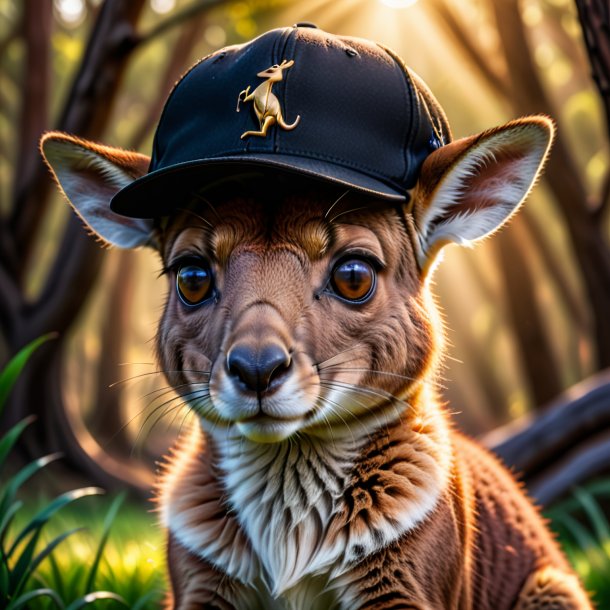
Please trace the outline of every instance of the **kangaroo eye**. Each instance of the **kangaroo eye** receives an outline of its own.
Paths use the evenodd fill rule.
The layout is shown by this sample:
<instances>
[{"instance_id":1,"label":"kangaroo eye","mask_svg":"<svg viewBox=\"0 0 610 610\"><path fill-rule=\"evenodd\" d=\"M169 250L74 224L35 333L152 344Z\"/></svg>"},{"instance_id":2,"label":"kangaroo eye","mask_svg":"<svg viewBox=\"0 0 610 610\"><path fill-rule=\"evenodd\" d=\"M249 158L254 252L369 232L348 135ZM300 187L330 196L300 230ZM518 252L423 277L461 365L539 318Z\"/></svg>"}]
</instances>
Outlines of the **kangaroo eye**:
<instances>
[{"instance_id":1,"label":"kangaroo eye","mask_svg":"<svg viewBox=\"0 0 610 610\"><path fill-rule=\"evenodd\" d=\"M197 305L204 301L210 295L212 287L212 278L210 270L204 267L190 264L182 266L178 270L176 283L178 294L183 303L190 306Z\"/></svg>"},{"instance_id":2,"label":"kangaroo eye","mask_svg":"<svg viewBox=\"0 0 610 610\"><path fill-rule=\"evenodd\" d=\"M334 290L337 294L345 299L356 302L365 300L373 292L375 281L375 272L372 266L366 261L359 259L345 260L336 265L332 272L331 279L331 283Z\"/></svg>"}]
</instances>

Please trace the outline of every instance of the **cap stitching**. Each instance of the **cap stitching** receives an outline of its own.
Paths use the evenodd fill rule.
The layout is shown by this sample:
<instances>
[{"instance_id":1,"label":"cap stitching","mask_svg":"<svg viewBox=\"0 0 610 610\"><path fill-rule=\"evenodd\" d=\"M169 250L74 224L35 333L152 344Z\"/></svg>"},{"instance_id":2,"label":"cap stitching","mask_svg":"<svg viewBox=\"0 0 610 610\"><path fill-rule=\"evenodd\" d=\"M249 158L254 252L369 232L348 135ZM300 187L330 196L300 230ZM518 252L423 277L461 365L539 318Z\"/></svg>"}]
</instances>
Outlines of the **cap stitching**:
<instances>
[{"instance_id":1,"label":"cap stitching","mask_svg":"<svg viewBox=\"0 0 610 610\"><path fill-rule=\"evenodd\" d=\"M309 159L318 160L324 160L333 162L337 164L364 170L371 174L382 176L389 179L386 175L379 172L366 165L344 159L336 156L317 153L314 154L309 150L290 148L283 147L281 151L275 154L288 154L302 156ZM258 153L263 153L274 154L273 152L266 149L260 149L245 151L240 148L235 148L199 160L195 159L183 162L185 163L201 161L204 162L208 159L215 159L227 156L232 156L245 153L255 155Z\"/></svg>"},{"instance_id":2,"label":"cap stitching","mask_svg":"<svg viewBox=\"0 0 610 610\"><path fill-rule=\"evenodd\" d=\"M414 119L405 131L403 152L405 169L401 178L404 183L411 170L409 156L408 152L412 143L413 138L413 134L418 133L421 119L421 110L414 82L411 78L405 62L396 52L380 43L376 44L381 48L392 58L399 68L408 91L409 103L409 108L417 108L417 113L411 113L415 114Z\"/></svg>"},{"instance_id":3,"label":"cap stitching","mask_svg":"<svg viewBox=\"0 0 610 610\"><path fill-rule=\"evenodd\" d=\"M275 53L280 46L280 41L284 42L283 43L276 56L276 64L288 58L286 56L287 48L291 38L295 36L295 28L286 28L277 42L277 46L273 48ZM283 81L281 90L279 92L278 99L282 107L283 116L285 117L287 112L287 87L290 76L290 72L289 70L283 74ZM280 145L280 139L279 126L273 130L273 151L278 152Z\"/></svg>"},{"instance_id":4,"label":"cap stitching","mask_svg":"<svg viewBox=\"0 0 610 610\"><path fill-rule=\"evenodd\" d=\"M186 70L177 80L174 84L164 104L155 132L153 140L153 149L148 171L150 172L151 170L153 159L157 159L159 155L158 151L159 145L160 130L159 128L163 123L163 119L170 103L179 84L199 65L211 57L224 51L225 49L223 48L212 52L201 58Z\"/></svg>"},{"instance_id":5,"label":"cap stitching","mask_svg":"<svg viewBox=\"0 0 610 610\"><path fill-rule=\"evenodd\" d=\"M357 190L373 193L381 196L402 197L408 197L408 194L402 185L397 184L386 177L381 177L372 172L370 177L377 179L384 184L396 191L394 195L375 190L375 188L362 185L355 185L346 179L336 176L316 173L313 169L301 168L295 167L280 161L273 162L270 158L269 167L297 173L322 180L328 180L341 183L349 186ZM131 183L125 187L114 196L112 200L124 199L127 192L132 193L143 188L150 188L154 181L150 180L145 183L137 181ZM163 171L164 175L174 173L186 169L185 167L176 166L172 166L158 171ZM248 163L248 159L235 159L235 161L230 161L225 159L224 161L237 163L242 162Z\"/></svg>"}]
</instances>

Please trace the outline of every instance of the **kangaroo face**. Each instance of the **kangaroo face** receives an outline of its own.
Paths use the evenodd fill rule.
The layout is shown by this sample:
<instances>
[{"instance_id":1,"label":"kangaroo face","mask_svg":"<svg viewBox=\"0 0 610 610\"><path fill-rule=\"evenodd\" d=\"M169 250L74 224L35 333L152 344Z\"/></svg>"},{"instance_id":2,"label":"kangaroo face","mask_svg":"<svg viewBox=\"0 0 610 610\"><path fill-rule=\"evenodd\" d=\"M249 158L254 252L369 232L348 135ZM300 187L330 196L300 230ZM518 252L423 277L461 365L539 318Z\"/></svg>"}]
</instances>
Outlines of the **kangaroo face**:
<instances>
[{"instance_id":1,"label":"kangaroo face","mask_svg":"<svg viewBox=\"0 0 610 610\"><path fill-rule=\"evenodd\" d=\"M336 198L323 191L312 191L304 195L288 196L271 205L263 199L232 198L172 218L163 236L162 254L171 285L156 347L163 369L170 372L171 382L209 427L228 428L256 442L275 442L300 432L321 436L352 435L380 424L406 409L403 399L427 365L432 353L431 326L403 210L351 194L331 209Z\"/></svg>"},{"instance_id":2,"label":"kangaroo face","mask_svg":"<svg viewBox=\"0 0 610 610\"><path fill-rule=\"evenodd\" d=\"M157 341L159 358L169 380L210 431L226 429L233 436L269 443L302 434L332 437L368 435L391 420L409 416L409 397L419 386L435 354L434 309L427 296L426 281L440 250L449 243L469 244L491 234L515 212L536 179L552 138L552 125L545 117L530 117L446 145L428 155L406 205L384 203L352 190L340 192L336 185L299 181L292 175L268 175L263 186L242 177L239 197L218 186L209 204L195 191L196 209L183 199L168 207L171 216L152 220L128 218L111 212L108 203L111 196L145 171L147 158L57 133L44 136L43 151L59 182L78 213L99 237L120 247L152 246L160 252L171 285Z\"/></svg>"},{"instance_id":3,"label":"kangaroo face","mask_svg":"<svg viewBox=\"0 0 610 610\"><path fill-rule=\"evenodd\" d=\"M290 68L294 64L294 60L285 60L280 64L276 64L267 69L257 73L257 76L268 79L269 81L276 82L283 80L283 70Z\"/></svg>"}]
</instances>

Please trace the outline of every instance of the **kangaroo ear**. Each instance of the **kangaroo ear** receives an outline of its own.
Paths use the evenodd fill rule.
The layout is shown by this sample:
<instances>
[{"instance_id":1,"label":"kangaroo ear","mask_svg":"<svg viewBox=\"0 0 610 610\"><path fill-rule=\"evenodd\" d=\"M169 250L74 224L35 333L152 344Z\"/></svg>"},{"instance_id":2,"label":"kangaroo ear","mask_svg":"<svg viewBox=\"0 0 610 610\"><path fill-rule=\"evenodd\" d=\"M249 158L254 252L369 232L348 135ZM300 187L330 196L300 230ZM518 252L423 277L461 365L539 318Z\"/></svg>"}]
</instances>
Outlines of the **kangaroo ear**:
<instances>
[{"instance_id":1,"label":"kangaroo ear","mask_svg":"<svg viewBox=\"0 0 610 610\"><path fill-rule=\"evenodd\" d=\"M43 136L40 144L42 155L52 171L60 188L76 212L95 235L106 243L122 248L133 248L144 245L154 246L153 221L146 219L134 219L122 216L111 211L109 202L118 191L146 173L150 159L144 155L98 144L59 132L50 132Z\"/></svg>"},{"instance_id":2,"label":"kangaroo ear","mask_svg":"<svg viewBox=\"0 0 610 610\"><path fill-rule=\"evenodd\" d=\"M449 243L468 245L492 233L505 223L522 203L534 184L547 156L554 133L553 122L545 116L532 116L510 122L503 126L453 142L434 151L424 162L418 182L413 193L412 211L418 237L417 252L419 265L424 276L431 270L440 250Z\"/></svg>"}]
</instances>

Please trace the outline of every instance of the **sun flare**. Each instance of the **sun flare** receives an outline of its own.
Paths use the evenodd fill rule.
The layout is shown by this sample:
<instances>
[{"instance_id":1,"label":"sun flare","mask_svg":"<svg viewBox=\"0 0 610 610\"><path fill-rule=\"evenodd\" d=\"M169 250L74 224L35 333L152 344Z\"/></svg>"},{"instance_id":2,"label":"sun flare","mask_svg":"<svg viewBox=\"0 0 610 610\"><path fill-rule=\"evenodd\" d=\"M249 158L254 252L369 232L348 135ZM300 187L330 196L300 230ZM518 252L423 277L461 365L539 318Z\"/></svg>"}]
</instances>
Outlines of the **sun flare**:
<instances>
[{"instance_id":1,"label":"sun flare","mask_svg":"<svg viewBox=\"0 0 610 610\"><path fill-rule=\"evenodd\" d=\"M402 8L406 8L415 4L418 0L378 0L380 3L392 8L400 9Z\"/></svg>"}]
</instances>

